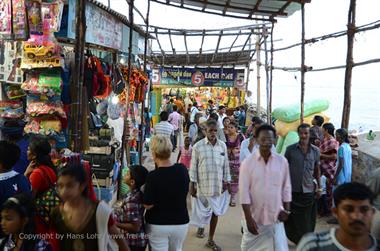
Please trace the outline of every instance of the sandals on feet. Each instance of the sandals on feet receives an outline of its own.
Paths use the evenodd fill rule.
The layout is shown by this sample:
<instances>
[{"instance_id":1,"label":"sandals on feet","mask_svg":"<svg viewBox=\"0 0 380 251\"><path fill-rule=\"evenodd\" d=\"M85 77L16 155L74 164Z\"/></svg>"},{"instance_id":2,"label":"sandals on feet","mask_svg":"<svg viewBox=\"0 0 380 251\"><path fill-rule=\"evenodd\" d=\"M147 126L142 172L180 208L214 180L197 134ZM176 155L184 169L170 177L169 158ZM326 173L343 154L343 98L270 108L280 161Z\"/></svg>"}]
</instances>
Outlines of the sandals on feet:
<instances>
[{"instance_id":1,"label":"sandals on feet","mask_svg":"<svg viewBox=\"0 0 380 251\"><path fill-rule=\"evenodd\" d=\"M213 250L214 251L222 251L221 247L220 247L215 243L216 242L212 240L208 240L207 244L206 242L206 247L207 247Z\"/></svg>"},{"instance_id":2,"label":"sandals on feet","mask_svg":"<svg viewBox=\"0 0 380 251\"><path fill-rule=\"evenodd\" d=\"M204 238L205 236L204 232L204 228L198 228L196 236L198 237L196 238Z\"/></svg>"}]
</instances>

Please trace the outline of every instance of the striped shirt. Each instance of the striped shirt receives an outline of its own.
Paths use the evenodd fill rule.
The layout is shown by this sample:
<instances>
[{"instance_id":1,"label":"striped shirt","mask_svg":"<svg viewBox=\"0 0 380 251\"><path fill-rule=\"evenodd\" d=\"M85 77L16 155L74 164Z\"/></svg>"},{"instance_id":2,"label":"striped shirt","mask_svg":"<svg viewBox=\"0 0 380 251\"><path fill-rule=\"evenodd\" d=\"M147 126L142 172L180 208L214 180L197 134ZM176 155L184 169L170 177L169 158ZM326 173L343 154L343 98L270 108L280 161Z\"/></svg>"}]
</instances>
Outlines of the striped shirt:
<instances>
[{"instance_id":1,"label":"striped shirt","mask_svg":"<svg viewBox=\"0 0 380 251\"><path fill-rule=\"evenodd\" d=\"M169 122L165 121L161 121L161 122L155 125L154 130L154 135L161 136L165 136L169 137L173 134L174 130L174 127Z\"/></svg>"},{"instance_id":2,"label":"striped shirt","mask_svg":"<svg viewBox=\"0 0 380 251\"><path fill-rule=\"evenodd\" d=\"M296 251L351 251L346 248L341 244L340 244L336 238L336 230L337 229L333 228L328 231L323 232L319 233L310 233L304 236L301 240L297 247ZM370 248L365 251L380 251L380 247L378 243L375 238L371 235L372 241L373 239L373 244L371 248Z\"/></svg>"},{"instance_id":3,"label":"striped shirt","mask_svg":"<svg viewBox=\"0 0 380 251\"><path fill-rule=\"evenodd\" d=\"M230 182L231 178L226 144L218 139L214 146L209 141L207 137L197 142L193 147L192 157L190 170L189 172L191 181L197 183L198 191L199 194L206 197L219 196L222 194L223 182Z\"/></svg>"}]
</instances>

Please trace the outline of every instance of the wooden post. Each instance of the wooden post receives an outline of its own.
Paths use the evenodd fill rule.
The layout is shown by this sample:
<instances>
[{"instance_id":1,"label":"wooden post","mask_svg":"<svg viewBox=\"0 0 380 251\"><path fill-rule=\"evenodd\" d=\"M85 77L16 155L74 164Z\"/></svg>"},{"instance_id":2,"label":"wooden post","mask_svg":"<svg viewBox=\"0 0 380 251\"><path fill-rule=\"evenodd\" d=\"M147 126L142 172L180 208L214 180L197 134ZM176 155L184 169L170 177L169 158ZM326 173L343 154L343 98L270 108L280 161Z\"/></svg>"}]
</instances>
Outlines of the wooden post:
<instances>
[{"instance_id":1,"label":"wooden post","mask_svg":"<svg viewBox=\"0 0 380 251\"><path fill-rule=\"evenodd\" d=\"M346 67L345 76L344 95L344 99L342 119L341 127L348 129L349 125L350 117L351 104L352 70L354 65L353 56L354 41L355 37L356 9L356 0L350 0L350 4L348 16L348 22L347 26L348 28L347 39L347 43L348 47L347 50Z\"/></svg>"},{"instance_id":2,"label":"wooden post","mask_svg":"<svg viewBox=\"0 0 380 251\"><path fill-rule=\"evenodd\" d=\"M128 130L129 130L128 114L130 99L129 101L130 94L130 90L129 85L132 73L132 65L133 31L133 16L134 0L130 0L129 7L129 16L130 26L129 37L128 60L128 78L125 84L126 94L127 92L126 103L126 108L125 106L126 113L124 117L124 124L122 141L121 156L121 166L119 176L119 180L118 184L119 188L117 192L117 198L120 199L120 189L122 178L122 170L129 162L130 157L129 154L129 134ZM125 156L126 154L127 163L125 163Z\"/></svg>"},{"instance_id":3,"label":"wooden post","mask_svg":"<svg viewBox=\"0 0 380 251\"><path fill-rule=\"evenodd\" d=\"M146 17L146 29L144 49L144 65L143 69L145 74L147 67L147 58L148 42L149 32L148 34L149 29L149 25L150 5L150 0L148 0L148 7ZM141 127L140 136L139 155L139 162L141 166L142 164L142 157L143 149L144 137L145 133L143 132L144 128L143 125L144 119L145 99L146 94L144 97L144 101L142 102L141 119ZM147 92L151 91L148 88Z\"/></svg>"},{"instance_id":4,"label":"wooden post","mask_svg":"<svg viewBox=\"0 0 380 251\"><path fill-rule=\"evenodd\" d=\"M270 79L269 72L268 53L267 44L268 32L266 27L264 27L263 30L264 41L265 59L265 64L266 82L266 92L267 104L267 108L266 106L268 116L267 117L267 123L270 124L271 124L270 111L270 98L271 100L270 93Z\"/></svg>"},{"instance_id":5,"label":"wooden post","mask_svg":"<svg viewBox=\"0 0 380 251\"><path fill-rule=\"evenodd\" d=\"M302 31L301 58L301 109L300 120L302 124L304 120L304 107L305 87L305 75L306 71L305 60L305 7L304 9L305 4L303 0L301 3L302 27Z\"/></svg>"},{"instance_id":6,"label":"wooden post","mask_svg":"<svg viewBox=\"0 0 380 251\"><path fill-rule=\"evenodd\" d=\"M270 81L269 86L270 84L269 105L269 111L267 111L268 117L269 117L269 121L272 122L271 111L272 113L272 97L273 79L273 69L274 51L273 33L274 26L274 22L272 22L271 37L271 45L270 68Z\"/></svg>"},{"instance_id":7,"label":"wooden post","mask_svg":"<svg viewBox=\"0 0 380 251\"><path fill-rule=\"evenodd\" d=\"M257 35L256 40L256 46L257 66L257 104L256 115L260 117L261 104L261 100L260 96L261 92L260 87L260 78L261 80L260 72L260 68L261 64L260 59L261 50L260 45L260 37L261 36Z\"/></svg>"},{"instance_id":8,"label":"wooden post","mask_svg":"<svg viewBox=\"0 0 380 251\"><path fill-rule=\"evenodd\" d=\"M73 150L78 153L82 151L82 103L83 96L84 56L85 45L86 23L85 8L86 4L86 0L76 0L76 31L75 54L75 64L73 78L73 82L75 87L74 96L74 101L72 104L74 113L73 116L74 120L73 133L74 138L73 139Z\"/></svg>"}]
</instances>

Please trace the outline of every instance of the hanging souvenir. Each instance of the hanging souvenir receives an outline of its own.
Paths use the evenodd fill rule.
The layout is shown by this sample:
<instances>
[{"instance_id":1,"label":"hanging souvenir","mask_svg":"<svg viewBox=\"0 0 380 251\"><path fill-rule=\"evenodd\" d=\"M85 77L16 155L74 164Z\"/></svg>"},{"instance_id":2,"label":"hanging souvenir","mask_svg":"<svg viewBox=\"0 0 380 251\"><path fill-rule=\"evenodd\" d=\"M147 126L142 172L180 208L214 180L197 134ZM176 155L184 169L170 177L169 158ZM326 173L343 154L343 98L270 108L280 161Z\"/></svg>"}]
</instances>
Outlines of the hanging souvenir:
<instances>
[{"instance_id":1,"label":"hanging souvenir","mask_svg":"<svg viewBox=\"0 0 380 251\"><path fill-rule=\"evenodd\" d=\"M27 20L26 15L25 0L13 0L13 10L12 8L13 16L13 36L14 40L26 40L28 37Z\"/></svg>"},{"instance_id":2,"label":"hanging souvenir","mask_svg":"<svg viewBox=\"0 0 380 251\"><path fill-rule=\"evenodd\" d=\"M47 3L42 3L42 10L41 8L43 21L44 23L44 27L47 28L49 32L57 32L60 30L60 26L62 18L63 9L64 5L61 1L55 1L57 2Z\"/></svg>"},{"instance_id":3,"label":"hanging souvenir","mask_svg":"<svg viewBox=\"0 0 380 251\"><path fill-rule=\"evenodd\" d=\"M12 32L11 23L12 19L11 6L11 0L0 0L0 35L1 35L6 38L10 38L10 36Z\"/></svg>"},{"instance_id":4,"label":"hanging souvenir","mask_svg":"<svg viewBox=\"0 0 380 251\"><path fill-rule=\"evenodd\" d=\"M43 33L43 27L41 9L41 4L39 1L35 0L28 0L27 4L28 18L28 19L30 34L37 35L42 35Z\"/></svg>"}]
</instances>

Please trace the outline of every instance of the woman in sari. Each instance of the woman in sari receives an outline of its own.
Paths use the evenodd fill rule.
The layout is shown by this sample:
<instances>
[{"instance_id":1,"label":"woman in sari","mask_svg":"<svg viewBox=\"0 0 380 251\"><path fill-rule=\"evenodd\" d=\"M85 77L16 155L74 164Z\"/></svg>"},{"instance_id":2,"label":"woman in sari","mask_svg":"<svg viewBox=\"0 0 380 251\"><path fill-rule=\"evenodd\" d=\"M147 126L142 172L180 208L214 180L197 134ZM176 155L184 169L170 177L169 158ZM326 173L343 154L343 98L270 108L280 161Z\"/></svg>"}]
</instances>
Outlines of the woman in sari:
<instances>
[{"instance_id":1,"label":"woman in sari","mask_svg":"<svg viewBox=\"0 0 380 251\"><path fill-rule=\"evenodd\" d=\"M339 147L339 143L334 137L334 133L335 129L333 124L329 123L325 123L322 128L323 132L324 138L320 146L320 150L321 154L320 159L321 174L325 176L327 180L326 183L326 189L328 209L330 210L332 206L332 190L333 182L336 170L336 166L337 154Z\"/></svg>"},{"instance_id":2,"label":"woman in sari","mask_svg":"<svg viewBox=\"0 0 380 251\"><path fill-rule=\"evenodd\" d=\"M240 156L240 150L241 144L245 138L242 134L238 132L238 124L235 122L230 122L228 125L228 133L226 136L226 143L228 154L231 178L231 197L230 206L232 207L236 206L236 195L238 191L239 182Z\"/></svg>"}]
</instances>

